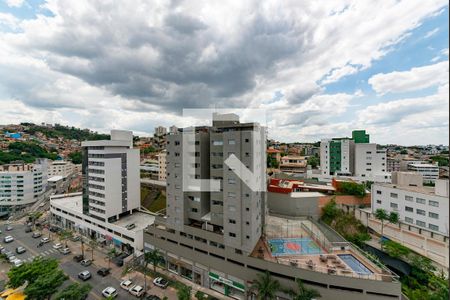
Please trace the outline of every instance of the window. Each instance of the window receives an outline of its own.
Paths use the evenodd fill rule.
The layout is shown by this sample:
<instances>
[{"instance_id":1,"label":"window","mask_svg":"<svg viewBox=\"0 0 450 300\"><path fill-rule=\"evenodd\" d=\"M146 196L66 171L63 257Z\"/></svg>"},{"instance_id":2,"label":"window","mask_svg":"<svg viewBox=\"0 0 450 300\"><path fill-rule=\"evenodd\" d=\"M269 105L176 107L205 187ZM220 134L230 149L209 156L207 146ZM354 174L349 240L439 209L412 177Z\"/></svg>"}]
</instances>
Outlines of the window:
<instances>
[{"instance_id":1,"label":"window","mask_svg":"<svg viewBox=\"0 0 450 300\"><path fill-rule=\"evenodd\" d=\"M394 193L390 193L390 197L393 198L398 198L398 194Z\"/></svg>"},{"instance_id":2,"label":"window","mask_svg":"<svg viewBox=\"0 0 450 300\"><path fill-rule=\"evenodd\" d=\"M234 139L229 139L228 142L229 145L235 145L235 143L236 143Z\"/></svg>"},{"instance_id":3,"label":"window","mask_svg":"<svg viewBox=\"0 0 450 300\"><path fill-rule=\"evenodd\" d=\"M191 211L195 213L199 212L198 211L198 209L196 208L192 208Z\"/></svg>"},{"instance_id":4,"label":"window","mask_svg":"<svg viewBox=\"0 0 450 300\"><path fill-rule=\"evenodd\" d=\"M229 223L232 224L236 224L236 220L230 219L229 218Z\"/></svg>"},{"instance_id":5,"label":"window","mask_svg":"<svg viewBox=\"0 0 450 300\"><path fill-rule=\"evenodd\" d=\"M426 202L426 200L422 198L416 198L416 202L420 204L425 204Z\"/></svg>"},{"instance_id":6,"label":"window","mask_svg":"<svg viewBox=\"0 0 450 300\"><path fill-rule=\"evenodd\" d=\"M398 209L398 204L396 203L392 203L391 201L390 206L391 208Z\"/></svg>"},{"instance_id":7,"label":"window","mask_svg":"<svg viewBox=\"0 0 450 300\"><path fill-rule=\"evenodd\" d=\"M229 234L230 237L236 237L236 234L231 232Z\"/></svg>"},{"instance_id":8,"label":"window","mask_svg":"<svg viewBox=\"0 0 450 300\"><path fill-rule=\"evenodd\" d=\"M381 204L383 202L380 200L376 200L377 204Z\"/></svg>"},{"instance_id":9,"label":"window","mask_svg":"<svg viewBox=\"0 0 450 300\"><path fill-rule=\"evenodd\" d=\"M245 139L245 142L249 142L249 139Z\"/></svg>"},{"instance_id":10,"label":"window","mask_svg":"<svg viewBox=\"0 0 450 300\"><path fill-rule=\"evenodd\" d=\"M222 146L223 145L223 141L213 141L213 145L216 146Z\"/></svg>"},{"instance_id":11,"label":"window","mask_svg":"<svg viewBox=\"0 0 450 300\"><path fill-rule=\"evenodd\" d=\"M248 235L246 235L246 239L250 239L250 236Z\"/></svg>"},{"instance_id":12,"label":"window","mask_svg":"<svg viewBox=\"0 0 450 300\"><path fill-rule=\"evenodd\" d=\"M439 207L439 202L437 201L429 200L429 205L435 207Z\"/></svg>"},{"instance_id":13,"label":"window","mask_svg":"<svg viewBox=\"0 0 450 300\"><path fill-rule=\"evenodd\" d=\"M431 212L429 212L429 216L430 218L439 219L439 214Z\"/></svg>"},{"instance_id":14,"label":"window","mask_svg":"<svg viewBox=\"0 0 450 300\"><path fill-rule=\"evenodd\" d=\"M228 205L228 210L231 212L235 212L236 211L236 207L233 205Z\"/></svg>"},{"instance_id":15,"label":"window","mask_svg":"<svg viewBox=\"0 0 450 300\"><path fill-rule=\"evenodd\" d=\"M236 179L232 178L229 178L228 181L229 184L235 184L236 183Z\"/></svg>"},{"instance_id":16,"label":"window","mask_svg":"<svg viewBox=\"0 0 450 300\"><path fill-rule=\"evenodd\" d=\"M416 220L416 225L423 227L426 227L426 223L422 221Z\"/></svg>"},{"instance_id":17,"label":"window","mask_svg":"<svg viewBox=\"0 0 450 300\"><path fill-rule=\"evenodd\" d=\"M405 206L405 211L409 212L413 212L414 211L412 207Z\"/></svg>"},{"instance_id":18,"label":"window","mask_svg":"<svg viewBox=\"0 0 450 300\"><path fill-rule=\"evenodd\" d=\"M417 208L416 212L418 215L422 215L425 216L426 214L424 210L418 209Z\"/></svg>"},{"instance_id":19,"label":"window","mask_svg":"<svg viewBox=\"0 0 450 300\"><path fill-rule=\"evenodd\" d=\"M405 217L405 222L413 224L413 219L409 217Z\"/></svg>"},{"instance_id":20,"label":"window","mask_svg":"<svg viewBox=\"0 0 450 300\"><path fill-rule=\"evenodd\" d=\"M405 200L408 201L413 202L413 200L414 200L412 196L405 196Z\"/></svg>"},{"instance_id":21,"label":"window","mask_svg":"<svg viewBox=\"0 0 450 300\"><path fill-rule=\"evenodd\" d=\"M378 190L375 192L380 195L382 194L382 192Z\"/></svg>"},{"instance_id":22,"label":"window","mask_svg":"<svg viewBox=\"0 0 450 300\"><path fill-rule=\"evenodd\" d=\"M231 198L235 198L236 196L237 195L233 192L228 192L228 197Z\"/></svg>"},{"instance_id":23,"label":"window","mask_svg":"<svg viewBox=\"0 0 450 300\"><path fill-rule=\"evenodd\" d=\"M429 229L436 231L439 231L439 226L429 223L428 225Z\"/></svg>"}]
</instances>

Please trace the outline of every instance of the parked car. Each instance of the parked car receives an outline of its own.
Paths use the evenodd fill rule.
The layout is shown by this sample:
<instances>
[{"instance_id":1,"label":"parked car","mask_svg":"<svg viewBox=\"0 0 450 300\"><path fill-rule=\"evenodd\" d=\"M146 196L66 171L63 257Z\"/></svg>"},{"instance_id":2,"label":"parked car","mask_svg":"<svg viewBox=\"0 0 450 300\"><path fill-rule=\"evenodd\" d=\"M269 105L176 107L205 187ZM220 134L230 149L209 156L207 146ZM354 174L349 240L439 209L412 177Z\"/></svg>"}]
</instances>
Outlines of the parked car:
<instances>
[{"instance_id":1,"label":"parked car","mask_svg":"<svg viewBox=\"0 0 450 300\"><path fill-rule=\"evenodd\" d=\"M9 225L6 227L6 231L10 231L13 230L13 227Z\"/></svg>"},{"instance_id":2,"label":"parked car","mask_svg":"<svg viewBox=\"0 0 450 300\"><path fill-rule=\"evenodd\" d=\"M77 262L81 262L84 258L84 256L80 254L81 255L75 255L73 258L74 261Z\"/></svg>"},{"instance_id":3,"label":"parked car","mask_svg":"<svg viewBox=\"0 0 450 300\"><path fill-rule=\"evenodd\" d=\"M3 246L2 249L0 251L1 254L5 254L9 251L5 248Z\"/></svg>"},{"instance_id":4,"label":"parked car","mask_svg":"<svg viewBox=\"0 0 450 300\"><path fill-rule=\"evenodd\" d=\"M2 233L1 229L0 231L0 235Z\"/></svg>"},{"instance_id":5,"label":"parked car","mask_svg":"<svg viewBox=\"0 0 450 300\"><path fill-rule=\"evenodd\" d=\"M16 252L17 254L21 254L25 252L26 252L26 248L25 248L21 246L20 246L16 248Z\"/></svg>"},{"instance_id":6,"label":"parked car","mask_svg":"<svg viewBox=\"0 0 450 300\"><path fill-rule=\"evenodd\" d=\"M32 237L34 238L38 238L42 236L42 233L38 232L33 232Z\"/></svg>"},{"instance_id":7,"label":"parked car","mask_svg":"<svg viewBox=\"0 0 450 300\"><path fill-rule=\"evenodd\" d=\"M109 287L105 288L102 292L102 294L105 298L112 297L117 297L118 293L117 295L117 290L115 288L111 287Z\"/></svg>"},{"instance_id":8,"label":"parked car","mask_svg":"<svg viewBox=\"0 0 450 300\"><path fill-rule=\"evenodd\" d=\"M122 265L124 264L123 259L116 257L115 257L111 259L113 260L112 261L116 266L120 267L124 266Z\"/></svg>"},{"instance_id":9,"label":"parked car","mask_svg":"<svg viewBox=\"0 0 450 300\"><path fill-rule=\"evenodd\" d=\"M57 250L63 247L64 246L60 243L56 243L58 244L54 244L53 247L53 248Z\"/></svg>"},{"instance_id":10,"label":"parked car","mask_svg":"<svg viewBox=\"0 0 450 300\"><path fill-rule=\"evenodd\" d=\"M139 285L136 285L134 286L130 289L128 290L130 294L131 294L137 297L141 297L144 293L145 292L143 287Z\"/></svg>"},{"instance_id":11,"label":"parked car","mask_svg":"<svg viewBox=\"0 0 450 300\"><path fill-rule=\"evenodd\" d=\"M130 280L125 280L120 283L121 288L122 288L128 291L133 285L132 281Z\"/></svg>"},{"instance_id":12,"label":"parked car","mask_svg":"<svg viewBox=\"0 0 450 300\"><path fill-rule=\"evenodd\" d=\"M32 232L32 228L28 226L25 228L25 233L29 233Z\"/></svg>"},{"instance_id":13,"label":"parked car","mask_svg":"<svg viewBox=\"0 0 450 300\"><path fill-rule=\"evenodd\" d=\"M59 249L59 252L64 255L66 255L72 252L71 251L70 249L66 247L67 248L63 248Z\"/></svg>"},{"instance_id":14,"label":"parked car","mask_svg":"<svg viewBox=\"0 0 450 300\"><path fill-rule=\"evenodd\" d=\"M158 277L153 280L154 285L155 285L161 288L165 289L168 285L169 284L168 280L165 279L161 277Z\"/></svg>"},{"instance_id":15,"label":"parked car","mask_svg":"<svg viewBox=\"0 0 450 300\"><path fill-rule=\"evenodd\" d=\"M4 241L5 243L9 243L15 240L14 239L12 236L6 236L5 238L4 236Z\"/></svg>"},{"instance_id":16,"label":"parked car","mask_svg":"<svg viewBox=\"0 0 450 300\"><path fill-rule=\"evenodd\" d=\"M161 298L159 296L155 295L149 295L145 297L144 300L161 300Z\"/></svg>"},{"instance_id":17,"label":"parked car","mask_svg":"<svg viewBox=\"0 0 450 300\"><path fill-rule=\"evenodd\" d=\"M80 262L82 266L88 266L92 264L92 261L88 259L85 259Z\"/></svg>"},{"instance_id":18,"label":"parked car","mask_svg":"<svg viewBox=\"0 0 450 300\"><path fill-rule=\"evenodd\" d=\"M14 253L11 251L7 250L4 254L8 259L12 256L14 256Z\"/></svg>"},{"instance_id":19,"label":"parked car","mask_svg":"<svg viewBox=\"0 0 450 300\"><path fill-rule=\"evenodd\" d=\"M50 239L47 237L45 237L41 239L40 242L45 244L46 243L50 242Z\"/></svg>"},{"instance_id":20,"label":"parked car","mask_svg":"<svg viewBox=\"0 0 450 300\"><path fill-rule=\"evenodd\" d=\"M133 223L129 224L126 226L127 231L128 230L130 230L135 228L137 226Z\"/></svg>"},{"instance_id":21,"label":"parked car","mask_svg":"<svg viewBox=\"0 0 450 300\"><path fill-rule=\"evenodd\" d=\"M13 267L18 267L22 265L23 263L23 261L19 259L16 259L11 263L15 266Z\"/></svg>"},{"instance_id":22,"label":"parked car","mask_svg":"<svg viewBox=\"0 0 450 300\"><path fill-rule=\"evenodd\" d=\"M97 273L99 275L103 277L108 276L106 275L110 274L110 269L106 268L102 268L98 270Z\"/></svg>"},{"instance_id":23,"label":"parked car","mask_svg":"<svg viewBox=\"0 0 450 300\"><path fill-rule=\"evenodd\" d=\"M78 274L78 278L79 278L84 281L85 281L91 278L92 277L90 272L88 270L84 270L86 271L83 271Z\"/></svg>"},{"instance_id":24,"label":"parked car","mask_svg":"<svg viewBox=\"0 0 450 300\"><path fill-rule=\"evenodd\" d=\"M10 263L14 262L13 261L17 259L17 257L13 255L8 258Z\"/></svg>"},{"instance_id":25,"label":"parked car","mask_svg":"<svg viewBox=\"0 0 450 300\"><path fill-rule=\"evenodd\" d=\"M69 239L73 242L76 242L81 240L81 236L77 235L72 237Z\"/></svg>"}]
</instances>

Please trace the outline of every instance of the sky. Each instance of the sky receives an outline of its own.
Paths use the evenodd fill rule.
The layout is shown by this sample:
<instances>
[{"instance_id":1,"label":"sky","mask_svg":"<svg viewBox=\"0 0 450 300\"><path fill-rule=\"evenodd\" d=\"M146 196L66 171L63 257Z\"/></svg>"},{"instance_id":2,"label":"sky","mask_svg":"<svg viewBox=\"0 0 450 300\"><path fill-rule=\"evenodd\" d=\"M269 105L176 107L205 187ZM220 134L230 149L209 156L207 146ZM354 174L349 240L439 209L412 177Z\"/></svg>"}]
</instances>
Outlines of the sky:
<instances>
[{"instance_id":1,"label":"sky","mask_svg":"<svg viewBox=\"0 0 450 300\"><path fill-rule=\"evenodd\" d=\"M410 145L440 144L449 145L449 15L448 2L443 0L291 1L264 0L250 1L184 1L40 0L0 0L0 124L24 122L57 123L105 132L111 129L127 129L144 136L153 134L154 127L175 125L179 127L191 125L182 115L183 109L230 108L238 112L245 108L264 110L266 115L269 137L284 142L312 142L325 138L351 136L351 130L366 129L375 143Z\"/></svg>"}]
</instances>

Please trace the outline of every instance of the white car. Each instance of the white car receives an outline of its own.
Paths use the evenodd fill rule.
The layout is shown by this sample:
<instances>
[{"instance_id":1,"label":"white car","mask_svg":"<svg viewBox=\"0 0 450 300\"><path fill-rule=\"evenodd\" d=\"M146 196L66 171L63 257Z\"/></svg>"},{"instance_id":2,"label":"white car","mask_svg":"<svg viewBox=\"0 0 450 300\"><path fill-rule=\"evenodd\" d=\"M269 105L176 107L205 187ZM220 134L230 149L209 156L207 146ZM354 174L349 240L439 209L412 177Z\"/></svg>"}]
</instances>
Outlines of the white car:
<instances>
[{"instance_id":1,"label":"white car","mask_svg":"<svg viewBox=\"0 0 450 300\"><path fill-rule=\"evenodd\" d=\"M62 248L63 245L60 243L56 243L58 244L54 244L53 247L54 249L58 249Z\"/></svg>"},{"instance_id":2,"label":"white car","mask_svg":"<svg viewBox=\"0 0 450 300\"><path fill-rule=\"evenodd\" d=\"M12 263L17 259L14 255L13 255L9 257L9 262Z\"/></svg>"},{"instance_id":3,"label":"white car","mask_svg":"<svg viewBox=\"0 0 450 300\"><path fill-rule=\"evenodd\" d=\"M102 292L102 294L105 298L112 297L117 297L118 293L117 295L117 290L115 288L111 287L109 287L105 288Z\"/></svg>"},{"instance_id":4,"label":"white car","mask_svg":"<svg viewBox=\"0 0 450 300\"><path fill-rule=\"evenodd\" d=\"M41 239L40 242L42 243L46 243L50 242L50 239L47 237L45 237Z\"/></svg>"},{"instance_id":5,"label":"white car","mask_svg":"<svg viewBox=\"0 0 450 300\"><path fill-rule=\"evenodd\" d=\"M22 260L18 259L15 259L12 263L15 267L19 267L19 266L23 265L23 264Z\"/></svg>"},{"instance_id":6,"label":"white car","mask_svg":"<svg viewBox=\"0 0 450 300\"><path fill-rule=\"evenodd\" d=\"M137 285L133 286L130 290L129 288L129 293L137 297L141 297L144 293L144 289L143 287L139 285Z\"/></svg>"},{"instance_id":7,"label":"white car","mask_svg":"<svg viewBox=\"0 0 450 300\"><path fill-rule=\"evenodd\" d=\"M6 236L5 238L4 236L4 241L5 243L9 243L15 240L14 239L12 236Z\"/></svg>"},{"instance_id":8,"label":"white car","mask_svg":"<svg viewBox=\"0 0 450 300\"><path fill-rule=\"evenodd\" d=\"M132 286L132 284L133 284L131 280L125 280L120 283L121 288L122 288L128 291Z\"/></svg>"},{"instance_id":9,"label":"white car","mask_svg":"<svg viewBox=\"0 0 450 300\"><path fill-rule=\"evenodd\" d=\"M153 282L154 284L159 287L164 289L168 286L169 282L165 279L161 277L158 277L153 280Z\"/></svg>"}]
</instances>

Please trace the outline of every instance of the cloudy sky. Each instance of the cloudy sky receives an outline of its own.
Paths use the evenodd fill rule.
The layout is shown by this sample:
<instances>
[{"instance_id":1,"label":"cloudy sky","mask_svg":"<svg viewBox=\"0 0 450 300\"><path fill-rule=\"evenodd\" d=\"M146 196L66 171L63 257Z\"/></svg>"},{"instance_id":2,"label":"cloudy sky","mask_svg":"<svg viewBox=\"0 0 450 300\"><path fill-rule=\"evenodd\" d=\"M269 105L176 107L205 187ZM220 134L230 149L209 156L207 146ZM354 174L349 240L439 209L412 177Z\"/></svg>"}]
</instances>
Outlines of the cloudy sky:
<instances>
[{"instance_id":1,"label":"cloudy sky","mask_svg":"<svg viewBox=\"0 0 450 300\"><path fill-rule=\"evenodd\" d=\"M66 124L106 132L112 128L132 130L141 135L151 135L155 126L185 125L182 116L183 108L266 108L270 137L283 141L315 141L325 137L348 136L353 129L367 129L375 143L420 144L448 144L449 127L449 13L447 0L320 1L195 1L121 1L91 0L0 0L0 124L28 121Z\"/></svg>"}]
</instances>

